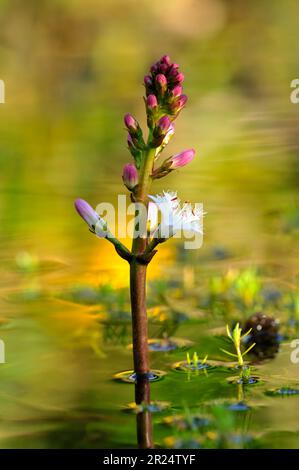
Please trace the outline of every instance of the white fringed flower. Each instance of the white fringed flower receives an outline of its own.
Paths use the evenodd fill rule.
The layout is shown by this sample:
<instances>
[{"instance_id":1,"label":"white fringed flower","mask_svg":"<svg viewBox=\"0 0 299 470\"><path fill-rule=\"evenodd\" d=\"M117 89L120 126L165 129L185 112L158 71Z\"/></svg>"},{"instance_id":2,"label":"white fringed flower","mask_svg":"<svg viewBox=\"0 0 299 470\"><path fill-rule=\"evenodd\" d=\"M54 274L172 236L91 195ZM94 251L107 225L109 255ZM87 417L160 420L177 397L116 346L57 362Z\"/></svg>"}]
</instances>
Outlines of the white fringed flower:
<instances>
[{"instance_id":1,"label":"white fringed flower","mask_svg":"<svg viewBox=\"0 0 299 470\"><path fill-rule=\"evenodd\" d=\"M181 204L176 192L170 192L163 191L163 193L155 196L148 196L155 203L157 212L160 211L161 215L161 223L155 231L152 225L152 233L154 237L164 239L172 237L177 232L180 230L202 234L203 230L202 220L204 214L201 204L200 207L194 206L190 203L185 203ZM151 214L153 214L154 210L151 202ZM158 220L156 216L154 220ZM150 216L154 219L153 215Z\"/></svg>"}]
</instances>

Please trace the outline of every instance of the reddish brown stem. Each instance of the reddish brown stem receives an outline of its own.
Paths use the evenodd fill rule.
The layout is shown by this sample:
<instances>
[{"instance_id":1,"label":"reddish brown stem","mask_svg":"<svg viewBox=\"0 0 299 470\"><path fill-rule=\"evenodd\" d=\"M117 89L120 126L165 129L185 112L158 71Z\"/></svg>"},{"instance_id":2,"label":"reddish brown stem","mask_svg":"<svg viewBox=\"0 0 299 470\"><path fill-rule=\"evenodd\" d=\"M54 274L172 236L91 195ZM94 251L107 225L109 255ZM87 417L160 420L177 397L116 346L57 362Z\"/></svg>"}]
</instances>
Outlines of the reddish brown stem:
<instances>
[{"instance_id":1,"label":"reddish brown stem","mask_svg":"<svg viewBox=\"0 0 299 470\"><path fill-rule=\"evenodd\" d=\"M149 370L148 337L148 330L146 304L146 278L147 264L150 260L150 257L146 260L138 258L145 252L148 239L138 236L136 223L132 248L132 256L130 260L130 284L132 323L134 370L137 376L137 381L143 378L148 378ZM155 153L155 149L149 146L143 156L143 162L139 174L139 183L134 197L136 202L147 204L147 200L151 179L151 175ZM136 403L139 404L143 401L148 404L150 403L149 388L147 393L141 398L136 395ZM150 141L151 135L148 136Z\"/></svg>"},{"instance_id":2,"label":"reddish brown stem","mask_svg":"<svg viewBox=\"0 0 299 470\"><path fill-rule=\"evenodd\" d=\"M146 274L147 266L144 264L140 264L134 257L130 264L130 286L131 298L132 320L133 346L134 368L136 375L147 375L149 371L148 344L148 331L146 305Z\"/></svg>"}]
</instances>

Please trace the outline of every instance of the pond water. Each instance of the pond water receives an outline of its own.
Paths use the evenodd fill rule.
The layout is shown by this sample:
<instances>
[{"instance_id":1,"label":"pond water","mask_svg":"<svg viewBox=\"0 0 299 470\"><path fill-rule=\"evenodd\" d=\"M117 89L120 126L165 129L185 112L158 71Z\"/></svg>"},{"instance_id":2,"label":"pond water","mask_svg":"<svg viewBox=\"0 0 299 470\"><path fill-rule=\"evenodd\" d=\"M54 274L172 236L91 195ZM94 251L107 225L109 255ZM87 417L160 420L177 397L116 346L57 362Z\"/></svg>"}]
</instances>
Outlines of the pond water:
<instances>
[{"instance_id":1,"label":"pond water","mask_svg":"<svg viewBox=\"0 0 299 470\"><path fill-rule=\"evenodd\" d=\"M151 439L156 447L244 447L299 448L299 365L291 361L291 341L299 337L299 254L298 147L299 105L290 104L290 81L298 75L298 2L286 0L283 8L270 0L245 2L207 1L176 1L169 16L161 7L161 2L147 1L144 11L128 3L127 18L123 13L123 2L54 2L46 0L39 12L36 2L1 2L0 19L3 39L1 63L6 86L6 102L0 108L0 338L5 348L5 363L0 364L0 448L132 448ZM121 116L132 111L144 125L142 77L150 63L166 52L179 63L186 77L187 106L176 121L176 132L164 157L194 146L198 154L190 165L157 182L153 191L177 190L181 199L204 203L204 243L200 250L183 250L180 240L164 243L148 268L148 307L152 372L161 371L160 379L149 383L152 403L147 410L134 405L135 383L121 380L114 375L132 370L131 334L127 263L119 258L111 245L92 236L74 211L73 202L79 196L95 206L104 200L116 204L117 195L126 193L121 180L121 167L130 160ZM229 349L225 327L240 322L243 329L249 317L260 312L279 321L279 335L263 338L246 358L251 365L252 385L238 383L238 370L221 348ZM187 370L187 354L197 353L200 361L211 365Z\"/></svg>"},{"instance_id":2,"label":"pond water","mask_svg":"<svg viewBox=\"0 0 299 470\"><path fill-rule=\"evenodd\" d=\"M299 387L299 366L291 362L291 339L296 337L296 315L286 300L291 289L284 280L284 270L290 269L278 258L276 262L248 264L246 257L231 255L231 247L204 247L198 255L186 253L173 240L156 258L149 270L149 312L152 369L164 372L159 380L150 384L152 405L147 411L134 407L135 384L116 380L115 374L132 370L130 310L126 282L127 264L119 262L113 252L107 254L103 241L98 241L96 263L90 251L89 234L83 227L81 238L86 237L83 250L78 243L74 263L62 256L44 259L25 252L19 252L11 259L13 239L6 242L11 251L3 251L1 298L2 310L0 336L5 343L6 363L0 365L1 383L1 403L0 448L49 448L131 448L137 445L137 426L140 443L151 437L155 445L161 447L228 447L233 448L256 447L299 447L299 397L295 392ZM261 360L252 355L247 359L252 363L251 373L259 379L255 385L240 385L229 380L238 376L238 371L221 350L225 342L225 324L233 325L237 319L244 325L246 318L260 309L280 320L278 342L269 350L266 346ZM177 367L180 362L186 364L186 351L198 353L200 360L207 354L210 367L193 370ZM237 290L232 278L245 285ZM70 246L75 242L69 237Z\"/></svg>"}]
</instances>

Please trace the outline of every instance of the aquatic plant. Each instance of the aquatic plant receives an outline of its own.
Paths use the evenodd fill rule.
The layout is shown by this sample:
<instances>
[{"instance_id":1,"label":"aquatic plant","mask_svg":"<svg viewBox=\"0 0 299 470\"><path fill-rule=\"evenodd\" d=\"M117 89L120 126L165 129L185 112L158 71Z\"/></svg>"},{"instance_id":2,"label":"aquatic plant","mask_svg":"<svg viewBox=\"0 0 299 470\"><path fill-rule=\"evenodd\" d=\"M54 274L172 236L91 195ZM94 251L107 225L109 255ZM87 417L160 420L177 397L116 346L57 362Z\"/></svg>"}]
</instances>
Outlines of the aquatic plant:
<instances>
[{"instance_id":1,"label":"aquatic plant","mask_svg":"<svg viewBox=\"0 0 299 470\"><path fill-rule=\"evenodd\" d=\"M192 356L187 351L186 356L186 360L175 362L172 366L173 369L177 371L187 373L188 375L188 380L192 380L191 379L194 373L197 376L203 372L207 377L207 371L214 368L214 366L207 362L208 356L207 354L203 359L199 359L197 352L194 352Z\"/></svg>"},{"instance_id":2,"label":"aquatic plant","mask_svg":"<svg viewBox=\"0 0 299 470\"><path fill-rule=\"evenodd\" d=\"M232 289L235 296L241 303L245 308L249 308L255 306L261 301L260 296L262 285L261 280L256 269L254 268L249 268L240 272L236 277L233 283Z\"/></svg>"},{"instance_id":3,"label":"aquatic plant","mask_svg":"<svg viewBox=\"0 0 299 470\"><path fill-rule=\"evenodd\" d=\"M244 425L246 422L246 412L241 419L237 419L236 413L225 405L215 404L209 409L209 415L204 412L191 410L187 408L183 415L166 416L161 423L172 428L172 436L168 436L164 441L164 445L171 448L194 448L213 449L250 448L258 445L258 441L251 435L247 431Z\"/></svg>"},{"instance_id":4,"label":"aquatic plant","mask_svg":"<svg viewBox=\"0 0 299 470\"><path fill-rule=\"evenodd\" d=\"M246 333L242 335L242 327L241 329L238 322L232 332L230 330L228 324L226 327L227 335L228 337L232 342L235 348L236 352L237 353L232 353L220 347L221 351L222 351L230 356L235 357L237 358L238 364L241 367L245 366L244 365L244 357L255 345L255 343L251 344L243 353L241 350L241 343L242 339L246 337L250 334L251 330L251 329L246 332Z\"/></svg>"},{"instance_id":5,"label":"aquatic plant","mask_svg":"<svg viewBox=\"0 0 299 470\"><path fill-rule=\"evenodd\" d=\"M247 433L246 427L244 425L246 421L245 415L242 420L243 424L240 429L234 412L225 405L218 404L211 407L211 413L214 419L216 431L207 435L214 444L213 447L218 449L245 448L258 447L258 442L254 437ZM208 440L203 444L208 447Z\"/></svg>"},{"instance_id":6,"label":"aquatic plant","mask_svg":"<svg viewBox=\"0 0 299 470\"><path fill-rule=\"evenodd\" d=\"M238 322L233 330L230 330L228 324L226 327L227 335L233 344L236 352L234 353L228 351L222 348L220 348L222 352L228 355L237 359L238 365L240 369L240 378L243 383L248 383L250 380L250 368L244 364L244 356L256 345L253 343L242 353L242 340L250 335L251 329L246 332L246 333L242 335L242 327L241 329Z\"/></svg>"},{"instance_id":7,"label":"aquatic plant","mask_svg":"<svg viewBox=\"0 0 299 470\"><path fill-rule=\"evenodd\" d=\"M190 368L193 369L197 370L199 365L202 367L203 366L206 364L208 357L208 355L207 355L201 360L200 361L197 352L194 352L193 355L192 360L189 353L187 351L187 363Z\"/></svg>"},{"instance_id":8,"label":"aquatic plant","mask_svg":"<svg viewBox=\"0 0 299 470\"><path fill-rule=\"evenodd\" d=\"M252 309L257 310L263 309L264 299L262 295L262 281L256 268L248 268L243 270L231 269L221 275L217 274L210 277L206 296L202 299L201 306L210 308L213 314L219 314L225 318L230 318L240 313L240 309L245 314L252 313Z\"/></svg>"},{"instance_id":9,"label":"aquatic plant","mask_svg":"<svg viewBox=\"0 0 299 470\"><path fill-rule=\"evenodd\" d=\"M146 138L137 120L130 114L125 114L124 123L128 133L127 140L128 147L134 162L126 164L123 170L122 177L125 186L130 192L131 199L135 205L135 223L132 246L131 250L124 246L109 229L107 222L85 201L79 198L75 202L76 210L86 223L92 233L111 242L119 255L130 264L130 284L133 336L134 371L137 377L149 375L147 311L146 307L146 278L147 266L155 254L157 246L173 236L180 230L187 230L193 233L202 234L202 209L194 207L189 203L181 203L175 191L165 191L157 195L150 195L151 185L155 179L159 179L184 166L193 160L195 152L192 148L169 157L157 164L162 152L175 133L174 122L187 102L187 96L183 94L182 84L185 76L179 71L179 65L171 62L169 56L165 55L152 66L149 74L144 77L145 95L144 99L147 118L148 134ZM159 211L161 215L160 222L158 218Z\"/></svg>"}]
</instances>

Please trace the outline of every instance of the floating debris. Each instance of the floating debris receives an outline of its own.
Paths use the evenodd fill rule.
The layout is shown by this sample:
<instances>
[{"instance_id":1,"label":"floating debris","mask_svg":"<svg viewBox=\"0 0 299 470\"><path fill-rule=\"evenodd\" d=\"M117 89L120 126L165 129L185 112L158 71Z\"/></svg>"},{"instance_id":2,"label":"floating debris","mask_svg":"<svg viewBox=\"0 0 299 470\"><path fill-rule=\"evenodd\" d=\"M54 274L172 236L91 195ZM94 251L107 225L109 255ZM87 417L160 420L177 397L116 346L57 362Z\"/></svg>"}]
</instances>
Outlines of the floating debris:
<instances>
[{"instance_id":1,"label":"floating debris","mask_svg":"<svg viewBox=\"0 0 299 470\"><path fill-rule=\"evenodd\" d=\"M253 348L252 353L253 354L260 359L267 358L274 358L279 349L279 343L280 339L279 332L279 321L272 317L264 314L260 312L253 315L247 320L245 325L245 329L251 330L249 335L247 339L247 344L255 343L255 347Z\"/></svg>"},{"instance_id":2,"label":"floating debris","mask_svg":"<svg viewBox=\"0 0 299 470\"><path fill-rule=\"evenodd\" d=\"M245 329L251 330L249 335L252 339L256 344L268 342L272 342L277 340L279 329L279 321L273 317L266 315L260 312L253 315L247 320L245 325Z\"/></svg>"}]
</instances>

